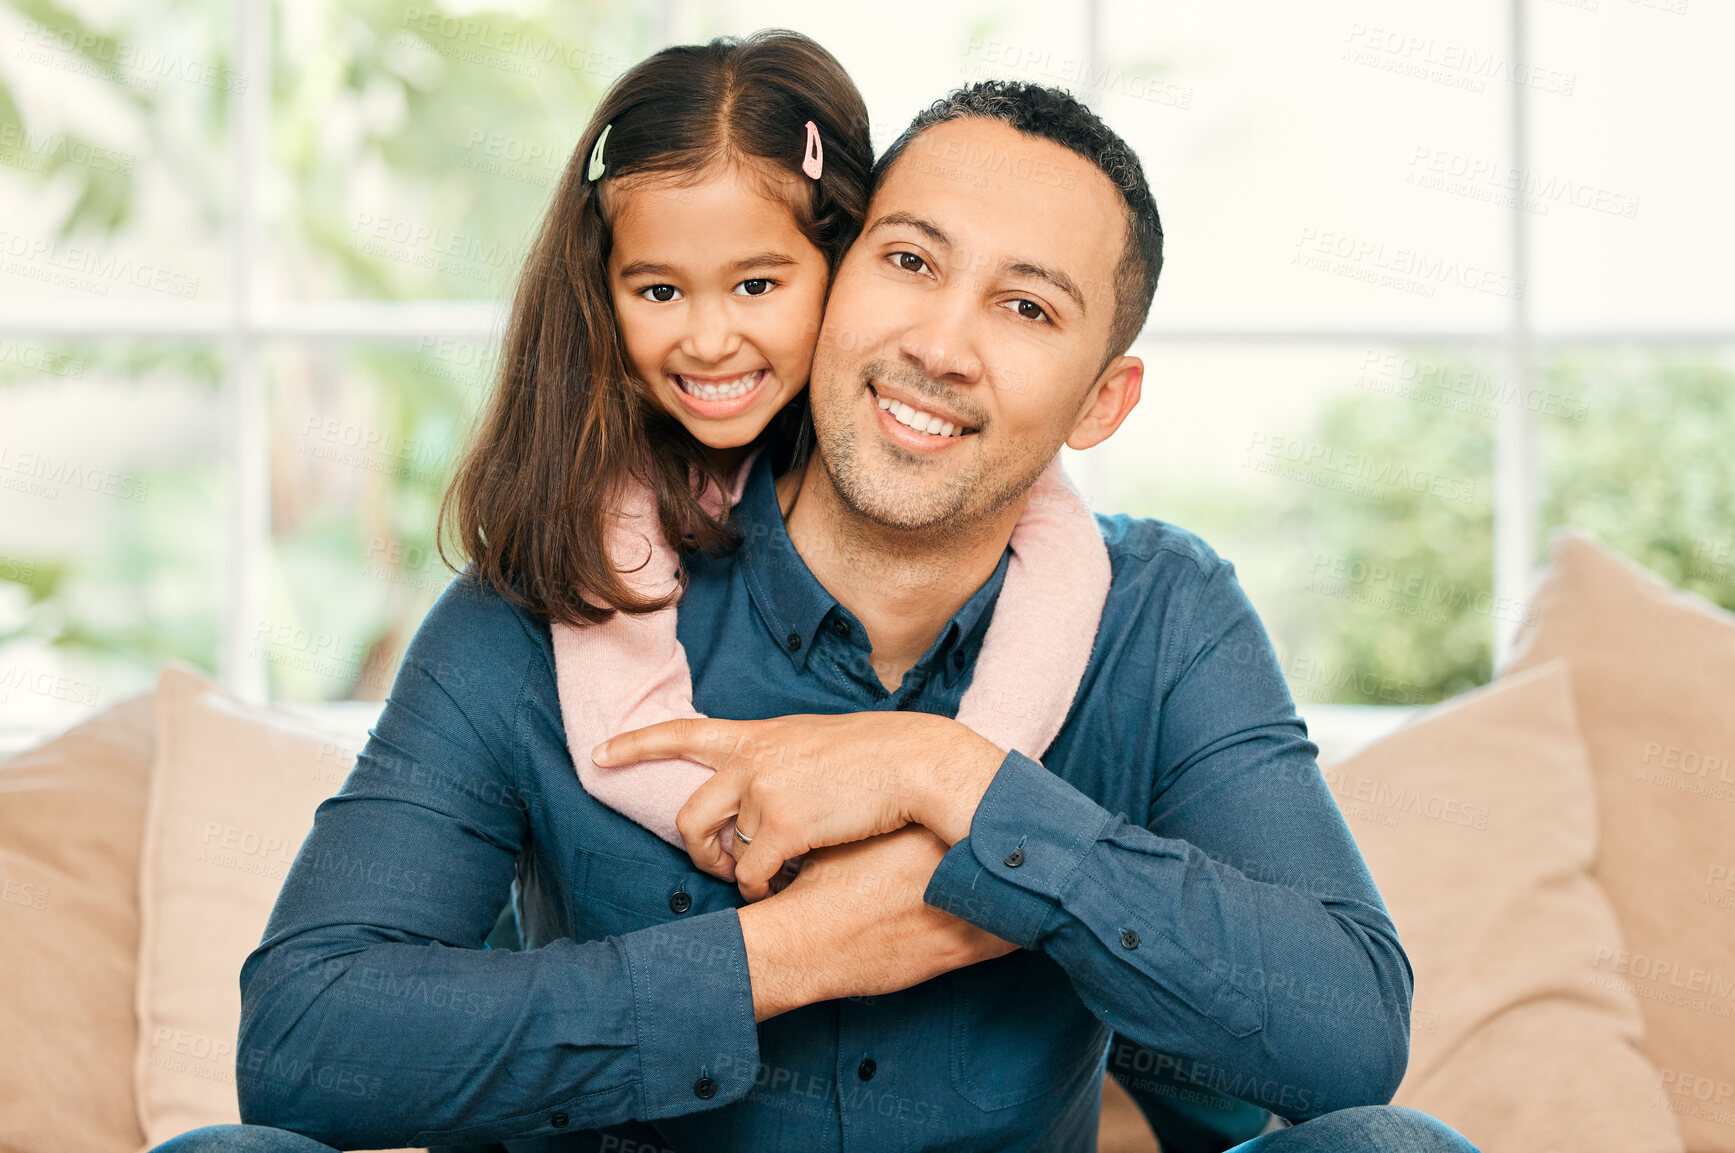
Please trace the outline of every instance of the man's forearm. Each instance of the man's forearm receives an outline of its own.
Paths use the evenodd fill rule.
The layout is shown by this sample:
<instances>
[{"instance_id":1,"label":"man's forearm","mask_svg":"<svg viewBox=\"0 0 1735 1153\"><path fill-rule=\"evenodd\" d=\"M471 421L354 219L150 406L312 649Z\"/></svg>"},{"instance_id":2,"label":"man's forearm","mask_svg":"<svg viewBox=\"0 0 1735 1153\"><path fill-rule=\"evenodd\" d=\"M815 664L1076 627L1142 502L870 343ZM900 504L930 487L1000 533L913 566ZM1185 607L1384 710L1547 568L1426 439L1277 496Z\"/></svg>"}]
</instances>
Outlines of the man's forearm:
<instances>
[{"instance_id":1,"label":"man's forearm","mask_svg":"<svg viewBox=\"0 0 1735 1153\"><path fill-rule=\"evenodd\" d=\"M950 846L967 837L975 813L1007 754L984 738L960 727L955 742L949 742L925 777L925 784L914 807L913 817Z\"/></svg>"},{"instance_id":2,"label":"man's forearm","mask_svg":"<svg viewBox=\"0 0 1735 1153\"><path fill-rule=\"evenodd\" d=\"M761 1021L807 1004L849 996L874 996L905 989L952 970L1009 952L1014 946L961 918L929 905L923 898L945 846L933 831L914 823L896 831L846 845L818 849L804 862L802 874L779 894L740 908L737 913L755 1019Z\"/></svg>"},{"instance_id":3,"label":"man's forearm","mask_svg":"<svg viewBox=\"0 0 1735 1153\"><path fill-rule=\"evenodd\" d=\"M796 1008L832 997L826 990L828 953L810 928L806 930L787 914L788 906L774 897L739 908L738 915L746 953L755 1021L761 1022Z\"/></svg>"}]
</instances>

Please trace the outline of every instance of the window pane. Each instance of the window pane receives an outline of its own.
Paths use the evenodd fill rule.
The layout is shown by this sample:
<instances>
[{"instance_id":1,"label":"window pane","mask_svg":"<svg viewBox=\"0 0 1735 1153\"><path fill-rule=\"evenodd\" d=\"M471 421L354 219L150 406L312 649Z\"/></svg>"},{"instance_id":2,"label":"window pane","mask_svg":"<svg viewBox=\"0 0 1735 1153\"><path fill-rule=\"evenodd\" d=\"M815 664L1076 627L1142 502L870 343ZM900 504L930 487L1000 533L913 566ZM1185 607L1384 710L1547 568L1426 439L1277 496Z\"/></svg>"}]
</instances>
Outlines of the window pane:
<instances>
[{"instance_id":1,"label":"window pane","mask_svg":"<svg viewBox=\"0 0 1735 1153\"><path fill-rule=\"evenodd\" d=\"M1522 288L1507 255L1503 217L1482 202L1440 190L1432 170L1439 155L1500 155L1511 69L1501 0L1457 4L1352 2L1188 4L1167 0L1103 0L1102 57L1080 90L1140 155L1165 224L1165 268L1150 322L1156 329L1196 326L1462 329L1498 325ZM1020 46L1031 58L1030 79L1049 82L1065 65L1040 42Z\"/></svg>"},{"instance_id":2,"label":"window pane","mask_svg":"<svg viewBox=\"0 0 1735 1153\"><path fill-rule=\"evenodd\" d=\"M1605 327L1735 328L1735 295L1728 286L1728 270L1735 261L1735 230L1728 225L1728 189L1735 184L1735 156L1727 146L1735 89L1727 58L1735 36L1735 5L1695 0L1625 1L1529 4L1539 52L1581 77L1570 99L1533 101L1532 158L1528 171L1514 174L1506 164L1483 179L1522 188L1532 230L1537 289L1532 303L1540 326L1579 329Z\"/></svg>"},{"instance_id":3,"label":"window pane","mask_svg":"<svg viewBox=\"0 0 1735 1153\"><path fill-rule=\"evenodd\" d=\"M1655 350L1589 348L1561 350L1545 364L1549 387L1585 398L1584 419L1545 425L1541 439L1544 483L1543 529L1567 524L1591 531L1618 552L1651 569L1675 586L1691 590L1735 611L1735 458L1728 449L1735 436L1735 348Z\"/></svg>"},{"instance_id":4,"label":"window pane","mask_svg":"<svg viewBox=\"0 0 1735 1153\"><path fill-rule=\"evenodd\" d=\"M224 588L222 473L217 395L220 364L214 352L107 343L69 344L0 335L0 727L53 728L153 685L162 662L173 658L214 670Z\"/></svg>"},{"instance_id":5,"label":"window pane","mask_svg":"<svg viewBox=\"0 0 1735 1153\"><path fill-rule=\"evenodd\" d=\"M433 549L436 514L471 414L486 392L493 355L491 345L431 340L411 349L290 344L275 349L270 359L273 525L266 618L254 631L274 697L289 700L383 699L390 687L398 661L425 612L452 576Z\"/></svg>"},{"instance_id":6,"label":"window pane","mask_svg":"<svg viewBox=\"0 0 1735 1153\"><path fill-rule=\"evenodd\" d=\"M736 0L728 3L695 4L675 32L681 40L700 40L721 34L741 34L765 27L788 27L810 35L839 59L862 93L867 106L876 150L884 150L919 111L958 85L995 77L1029 78L1022 46L1039 45L1059 59L1079 59L1085 51L1086 26L1084 5L1015 5L974 0L945 4L908 0L874 4L871 19L857 6L812 4L795 0Z\"/></svg>"},{"instance_id":7,"label":"window pane","mask_svg":"<svg viewBox=\"0 0 1735 1153\"><path fill-rule=\"evenodd\" d=\"M655 47L655 7L542 3L509 12L476 9L470 5L358 5L322 1L276 6L276 82L271 143L271 293L284 298L509 298L527 245L594 104L615 76Z\"/></svg>"},{"instance_id":8,"label":"window pane","mask_svg":"<svg viewBox=\"0 0 1735 1153\"><path fill-rule=\"evenodd\" d=\"M1495 614L1523 611L1492 599L1492 449L1495 416L1507 392L1476 354L1451 348L1175 346L1144 343L1134 348L1148 363L1144 399L1116 435L1096 449L1066 458L1099 509L1160 518L1196 533L1229 561L1272 635L1298 703L1422 704L1440 700L1489 679Z\"/></svg>"},{"instance_id":9,"label":"window pane","mask_svg":"<svg viewBox=\"0 0 1735 1153\"><path fill-rule=\"evenodd\" d=\"M230 182L225 134L231 100L256 80L233 69L230 4L141 2L118 5L22 6L5 21L6 67L0 70L0 307L7 301L209 301L225 296L229 276L224 244Z\"/></svg>"}]
</instances>

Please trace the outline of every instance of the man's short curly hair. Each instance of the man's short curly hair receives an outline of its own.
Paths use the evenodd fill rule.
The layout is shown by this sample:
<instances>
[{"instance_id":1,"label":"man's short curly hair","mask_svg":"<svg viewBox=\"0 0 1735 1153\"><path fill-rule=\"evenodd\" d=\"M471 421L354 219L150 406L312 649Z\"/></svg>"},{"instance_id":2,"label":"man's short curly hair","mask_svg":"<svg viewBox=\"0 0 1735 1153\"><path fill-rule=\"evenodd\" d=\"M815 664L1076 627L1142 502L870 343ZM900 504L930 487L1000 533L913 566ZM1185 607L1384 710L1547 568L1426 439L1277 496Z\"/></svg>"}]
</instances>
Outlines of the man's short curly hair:
<instances>
[{"instance_id":1,"label":"man's short curly hair","mask_svg":"<svg viewBox=\"0 0 1735 1153\"><path fill-rule=\"evenodd\" d=\"M1138 157L1129 146L1090 109L1064 90L1025 82L988 80L959 88L922 111L876 162L873 173L875 187L916 137L935 125L969 117L1000 121L1023 133L1054 142L1087 159L1115 185L1126 209L1127 239L1115 272L1115 309L1104 364L1126 351L1142 329L1154 295L1163 260L1163 233L1156 205Z\"/></svg>"}]
</instances>

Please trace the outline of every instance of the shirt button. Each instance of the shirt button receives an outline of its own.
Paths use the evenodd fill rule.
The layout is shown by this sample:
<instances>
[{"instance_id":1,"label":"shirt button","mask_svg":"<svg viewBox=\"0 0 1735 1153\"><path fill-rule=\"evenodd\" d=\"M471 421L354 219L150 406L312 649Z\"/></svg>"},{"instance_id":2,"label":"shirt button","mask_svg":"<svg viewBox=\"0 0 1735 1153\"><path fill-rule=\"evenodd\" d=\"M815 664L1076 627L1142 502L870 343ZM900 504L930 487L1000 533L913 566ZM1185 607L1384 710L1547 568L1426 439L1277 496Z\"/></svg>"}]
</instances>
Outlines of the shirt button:
<instances>
[{"instance_id":1,"label":"shirt button","mask_svg":"<svg viewBox=\"0 0 1735 1153\"><path fill-rule=\"evenodd\" d=\"M862 1061L858 1067L858 1076L863 1081L870 1081L874 1076L877 1070L876 1064L870 1057Z\"/></svg>"},{"instance_id":2,"label":"shirt button","mask_svg":"<svg viewBox=\"0 0 1735 1153\"><path fill-rule=\"evenodd\" d=\"M715 1095L717 1088L716 1082L708 1076L703 1076L694 1083L694 1092L697 1097L703 1100L708 1100Z\"/></svg>"},{"instance_id":3,"label":"shirt button","mask_svg":"<svg viewBox=\"0 0 1735 1153\"><path fill-rule=\"evenodd\" d=\"M841 617L838 617L833 619L832 628L834 635L841 639L848 639L851 631L849 623Z\"/></svg>"},{"instance_id":4,"label":"shirt button","mask_svg":"<svg viewBox=\"0 0 1735 1153\"><path fill-rule=\"evenodd\" d=\"M689 894L678 890L669 897L669 908L676 914L683 914L689 910L692 902Z\"/></svg>"},{"instance_id":5,"label":"shirt button","mask_svg":"<svg viewBox=\"0 0 1735 1153\"><path fill-rule=\"evenodd\" d=\"M787 649L791 652L795 652L799 650L802 642L799 634L791 632L786 638L785 642Z\"/></svg>"},{"instance_id":6,"label":"shirt button","mask_svg":"<svg viewBox=\"0 0 1735 1153\"><path fill-rule=\"evenodd\" d=\"M551 1126L558 1128L563 1128L567 1126L569 1122L569 1117L567 1113L563 1112L556 1112L551 1116L550 1121Z\"/></svg>"},{"instance_id":7,"label":"shirt button","mask_svg":"<svg viewBox=\"0 0 1735 1153\"><path fill-rule=\"evenodd\" d=\"M1017 847L1005 858L1004 863L1006 866L1015 868L1021 865L1025 859L1025 855L1022 847Z\"/></svg>"},{"instance_id":8,"label":"shirt button","mask_svg":"<svg viewBox=\"0 0 1735 1153\"><path fill-rule=\"evenodd\" d=\"M1121 936L1120 941L1123 947L1129 950L1137 949L1140 943L1140 938L1137 932L1129 929L1123 932Z\"/></svg>"}]
</instances>

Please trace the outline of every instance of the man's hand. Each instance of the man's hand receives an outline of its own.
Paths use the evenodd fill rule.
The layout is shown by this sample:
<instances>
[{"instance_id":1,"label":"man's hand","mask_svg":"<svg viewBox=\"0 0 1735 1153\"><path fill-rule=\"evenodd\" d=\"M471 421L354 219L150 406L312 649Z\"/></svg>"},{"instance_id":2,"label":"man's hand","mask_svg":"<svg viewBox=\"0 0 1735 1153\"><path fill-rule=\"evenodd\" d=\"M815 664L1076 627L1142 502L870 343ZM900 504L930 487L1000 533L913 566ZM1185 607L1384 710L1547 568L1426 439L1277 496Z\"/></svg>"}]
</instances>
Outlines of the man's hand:
<instances>
[{"instance_id":1,"label":"man's hand","mask_svg":"<svg viewBox=\"0 0 1735 1153\"><path fill-rule=\"evenodd\" d=\"M805 857L799 875L776 895L738 910L746 950L756 1018L759 1022L801 1005L848 996L878 995L905 989L949 971L1009 953L1018 947L924 901L922 896L947 847L933 832L913 823L892 832L838 846L817 848Z\"/></svg>"},{"instance_id":2,"label":"man's hand","mask_svg":"<svg viewBox=\"0 0 1735 1153\"><path fill-rule=\"evenodd\" d=\"M798 715L761 720L682 719L660 723L615 736L592 752L597 765L609 766L649 759L682 758L717 770L687 801L675 823L697 868L737 883L743 895L754 902L770 894L769 882L785 861L820 847L838 845L895 830L911 823L924 825L949 845L967 836L971 818L1006 754L994 744L950 718L915 712L875 712L833 715ZM732 816L751 843L737 846L734 858L723 848L720 834Z\"/></svg>"}]
</instances>

